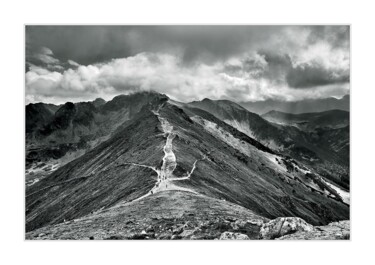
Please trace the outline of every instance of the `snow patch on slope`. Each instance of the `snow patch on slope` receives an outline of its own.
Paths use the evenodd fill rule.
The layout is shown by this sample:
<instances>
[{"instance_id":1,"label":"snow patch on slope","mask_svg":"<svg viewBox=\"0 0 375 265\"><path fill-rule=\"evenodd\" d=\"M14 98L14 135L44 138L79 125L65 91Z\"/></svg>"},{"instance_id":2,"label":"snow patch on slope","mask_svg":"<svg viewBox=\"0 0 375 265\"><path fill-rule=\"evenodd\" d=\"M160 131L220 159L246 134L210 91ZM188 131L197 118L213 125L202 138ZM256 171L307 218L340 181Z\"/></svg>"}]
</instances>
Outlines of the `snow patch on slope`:
<instances>
[{"instance_id":1,"label":"snow patch on slope","mask_svg":"<svg viewBox=\"0 0 375 265\"><path fill-rule=\"evenodd\" d=\"M286 167L282 165L281 158L280 156L264 152L264 156L272 163L273 163L276 169L278 169L278 171L286 173L287 171Z\"/></svg>"},{"instance_id":2,"label":"snow patch on slope","mask_svg":"<svg viewBox=\"0 0 375 265\"><path fill-rule=\"evenodd\" d=\"M193 116L195 117L190 118L195 122L202 125L204 129L211 133L212 135L218 138L231 146L245 154L249 155L250 149L249 151L249 146L243 141L240 140L236 138L231 134L219 126L215 123L204 119L198 116Z\"/></svg>"},{"instance_id":3,"label":"snow patch on slope","mask_svg":"<svg viewBox=\"0 0 375 265\"><path fill-rule=\"evenodd\" d=\"M238 150L242 153L252 158L257 157L263 159L262 161L266 163L275 170L284 173L288 172L286 168L281 162L281 157L277 155L272 154L259 150L255 147L235 137L230 133L219 126L215 123L204 119L198 116L193 116L192 120L201 125L209 132L214 136ZM255 153L259 155L254 156Z\"/></svg>"},{"instance_id":4,"label":"snow patch on slope","mask_svg":"<svg viewBox=\"0 0 375 265\"><path fill-rule=\"evenodd\" d=\"M271 139L267 141L266 140L262 140L257 137L251 129L250 125L246 122L244 121L238 122L238 121L234 119L230 120L229 119L225 119L224 122L250 137L258 141L264 145L274 150L282 150L285 148L282 146L278 145L275 141Z\"/></svg>"},{"instance_id":5,"label":"snow patch on slope","mask_svg":"<svg viewBox=\"0 0 375 265\"><path fill-rule=\"evenodd\" d=\"M326 181L322 178L322 179L326 184L337 192L340 196L344 202L344 203L349 204L350 204L350 193Z\"/></svg>"},{"instance_id":6,"label":"snow patch on slope","mask_svg":"<svg viewBox=\"0 0 375 265\"><path fill-rule=\"evenodd\" d=\"M244 133L250 137L256 139L256 138L253 132L250 128L249 124L248 124L245 122L239 122L235 120L231 120L225 119L224 122L232 126L243 133Z\"/></svg>"},{"instance_id":7,"label":"snow patch on slope","mask_svg":"<svg viewBox=\"0 0 375 265\"><path fill-rule=\"evenodd\" d=\"M327 194L327 196L332 194L329 190L323 189L309 177L307 175L312 172L310 169L296 163L292 162L294 170L288 172L288 169L285 160L282 156L276 154L272 154L259 150L255 147L235 137L230 133L213 122L206 120L198 116L194 116L190 118L195 122L203 126L206 131L210 132L214 136L219 139L251 158L261 159L258 162L265 163L267 167L271 168L277 172L281 173L285 177L292 179L298 178L301 184L316 191ZM337 191L343 199L344 203L349 203L349 193L344 191L337 187L331 184L327 183L328 186ZM322 177L322 181L325 181Z\"/></svg>"}]
</instances>

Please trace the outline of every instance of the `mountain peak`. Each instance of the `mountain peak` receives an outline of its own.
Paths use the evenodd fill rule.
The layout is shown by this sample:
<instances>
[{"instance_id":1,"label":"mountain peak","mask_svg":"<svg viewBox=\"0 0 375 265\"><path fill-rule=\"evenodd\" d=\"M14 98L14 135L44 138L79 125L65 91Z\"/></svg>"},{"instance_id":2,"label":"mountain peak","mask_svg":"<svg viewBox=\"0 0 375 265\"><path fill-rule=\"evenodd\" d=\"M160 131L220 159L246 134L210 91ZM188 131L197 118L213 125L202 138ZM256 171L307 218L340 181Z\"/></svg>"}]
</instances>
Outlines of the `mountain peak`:
<instances>
[{"instance_id":1,"label":"mountain peak","mask_svg":"<svg viewBox=\"0 0 375 265\"><path fill-rule=\"evenodd\" d=\"M165 94L161 94L154 91L141 91L139 92L133 93L126 95L120 95L116 96L111 100L105 103L102 107L103 111L116 111L128 106L132 106L132 108L140 109L144 105L154 105L156 106L162 103L167 101L169 98ZM140 106L138 107L135 106Z\"/></svg>"},{"instance_id":2,"label":"mountain peak","mask_svg":"<svg viewBox=\"0 0 375 265\"><path fill-rule=\"evenodd\" d=\"M105 104L106 102L104 99L100 98L96 98L93 102L92 100L92 104L96 107L98 107Z\"/></svg>"}]
</instances>

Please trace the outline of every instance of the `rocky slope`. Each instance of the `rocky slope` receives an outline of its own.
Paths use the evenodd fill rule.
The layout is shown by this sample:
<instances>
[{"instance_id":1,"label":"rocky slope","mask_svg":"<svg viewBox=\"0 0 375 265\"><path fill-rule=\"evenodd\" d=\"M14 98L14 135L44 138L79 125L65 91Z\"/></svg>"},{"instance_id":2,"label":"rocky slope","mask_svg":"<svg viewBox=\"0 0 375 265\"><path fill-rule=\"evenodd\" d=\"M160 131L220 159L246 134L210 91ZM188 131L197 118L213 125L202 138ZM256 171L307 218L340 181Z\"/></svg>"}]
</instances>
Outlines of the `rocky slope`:
<instances>
[{"instance_id":1,"label":"rocky slope","mask_svg":"<svg viewBox=\"0 0 375 265\"><path fill-rule=\"evenodd\" d=\"M277 238L280 240L346 240L350 239L350 220L343 220L345 221L334 222L329 224L325 226L319 226L313 227L313 231L298 231L298 232L282 236L283 237Z\"/></svg>"}]
</instances>

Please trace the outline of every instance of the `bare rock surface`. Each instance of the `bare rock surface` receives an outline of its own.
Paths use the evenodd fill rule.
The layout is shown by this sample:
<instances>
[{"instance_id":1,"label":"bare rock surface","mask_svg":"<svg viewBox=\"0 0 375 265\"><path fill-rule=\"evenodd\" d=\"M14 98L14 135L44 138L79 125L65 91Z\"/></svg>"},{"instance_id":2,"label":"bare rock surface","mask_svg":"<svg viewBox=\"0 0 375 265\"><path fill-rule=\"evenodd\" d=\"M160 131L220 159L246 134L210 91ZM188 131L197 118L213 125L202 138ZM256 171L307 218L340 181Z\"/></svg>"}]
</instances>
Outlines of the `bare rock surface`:
<instances>
[{"instance_id":1,"label":"bare rock surface","mask_svg":"<svg viewBox=\"0 0 375 265\"><path fill-rule=\"evenodd\" d=\"M263 225L260 231L260 237L264 239L273 239L278 238L282 236L294 233L298 231L305 232L310 232L314 230L313 226L302 219L297 217L279 217Z\"/></svg>"},{"instance_id":2,"label":"bare rock surface","mask_svg":"<svg viewBox=\"0 0 375 265\"><path fill-rule=\"evenodd\" d=\"M340 240L345 240L350 239L350 223L349 219L344 221L334 222L329 224L325 226L316 226L313 231L299 231L293 234L283 236L277 239L284 240Z\"/></svg>"},{"instance_id":3,"label":"bare rock surface","mask_svg":"<svg viewBox=\"0 0 375 265\"><path fill-rule=\"evenodd\" d=\"M250 239L247 235L239 233L227 232L223 232L225 233L222 233L219 239L222 240L248 240Z\"/></svg>"}]
</instances>

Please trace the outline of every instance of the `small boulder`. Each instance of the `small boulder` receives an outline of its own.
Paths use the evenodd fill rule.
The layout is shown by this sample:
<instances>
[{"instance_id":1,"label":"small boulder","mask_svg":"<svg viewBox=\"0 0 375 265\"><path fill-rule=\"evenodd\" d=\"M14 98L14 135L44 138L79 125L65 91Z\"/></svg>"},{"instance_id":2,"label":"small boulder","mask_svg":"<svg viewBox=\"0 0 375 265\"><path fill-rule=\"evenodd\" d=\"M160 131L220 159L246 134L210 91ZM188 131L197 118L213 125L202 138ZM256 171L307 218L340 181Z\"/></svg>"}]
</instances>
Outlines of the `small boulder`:
<instances>
[{"instance_id":1,"label":"small boulder","mask_svg":"<svg viewBox=\"0 0 375 265\"><path fill-rule=\"evenodd\" d=\"M166 233L161 233L163 234L158 235L157 239L162 240L167 240L171 239L171 235Z\"/></svg>"},{"instance_id":2,"label":"small boulder","mask_svg":"<svg viewBox=\"0 0 375 265\"><path fill-rule=\"evenodd\" d=\"M181 227L183 226L179 227L176 226L172 228L172 232L174 235L179 234L183 231L183 227Z\"/></svg>"},{"instance_id":3,"label":"small boulder","mask_svg":"<svg viewBox=\"0 0 375 265\"><path fill-rule=\"evenodd\" d=\"M247 223L254 225L261 226L265 223L261 220L259 219L253 219L251 220L247 220Z\"/></svg>"},{"instance_id":4,"label":"small boulder","mask_svg":"<svg viewBox=\"0 0 375 265\"><path fill-rule=\"evenodd\" d=\"M265 239L273 239L278 238L285 235L292 234L298 231L313 231L314 227L310 224L309 224L302 219L297 217L280 217L266 223L262 225L260 232L260 238Z\"/></svg>"},{"instance_id":5,"label":"small boulder","mask_svg":"<svg viewBox=\"0 0 375 265\"><path fill-rule=\"evenodd\" d=\"M233 217L229 216L224 219L230 222L233 222L237 220Z\"/></svg>"},{"instance_id":6,"label":"small boulder","mask_svg":"<svg viewBox=\"0 0 375 265\"><path fill-rule=\"evenodd\" d=\"M219 239L222 240L248 240L250 239L247 235L238 233L229 232L225 232L223 233L222 233Z\"/></svg>"},{"instance_id":7,"label":"small boulder","mask_svg":"<svg viewBox=\"0 0 375 265\"><path fill-rule=\"evenodd\" d=\"M150 225L146 230L147 233L151 233L155 232L155 231L153 227L153 226Z\"/></svg>"},{"instance_id":8,"label":"small boulder","mask_svg":"<svg viewBox=\"0 0 375 265\"><path fill-rule=\"evenodd\" d=\"M192 236L194 234L195 230L189 229L185 230L179 235L183 238L186 238Z\"/></svg>"},{"instance_id":9,"label":"small boulder","mask_svg":"<svg viewBox=\"0 0 375 265\"><path fill-rule=\"evenodd\" d=\"M169 239L174 240L181 239L181 236L179 235L171 235L173 236Z\"/></svg>"}]
</instances>

